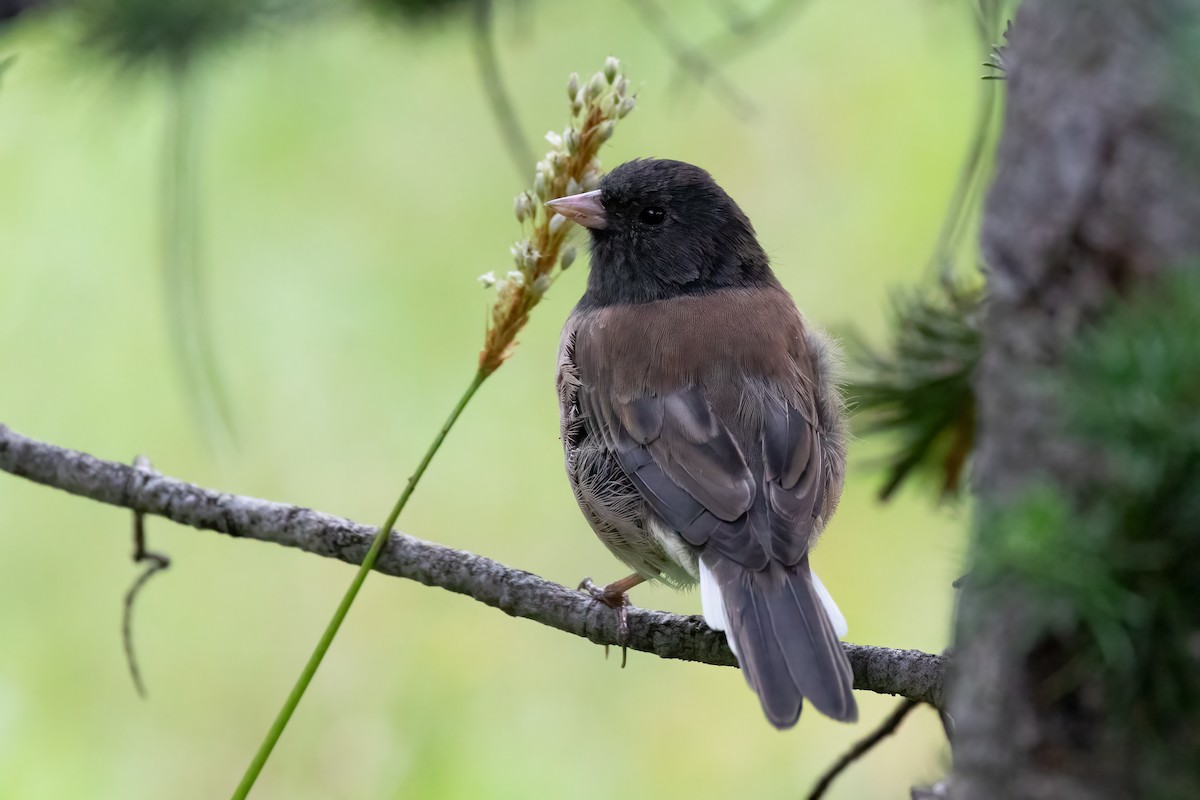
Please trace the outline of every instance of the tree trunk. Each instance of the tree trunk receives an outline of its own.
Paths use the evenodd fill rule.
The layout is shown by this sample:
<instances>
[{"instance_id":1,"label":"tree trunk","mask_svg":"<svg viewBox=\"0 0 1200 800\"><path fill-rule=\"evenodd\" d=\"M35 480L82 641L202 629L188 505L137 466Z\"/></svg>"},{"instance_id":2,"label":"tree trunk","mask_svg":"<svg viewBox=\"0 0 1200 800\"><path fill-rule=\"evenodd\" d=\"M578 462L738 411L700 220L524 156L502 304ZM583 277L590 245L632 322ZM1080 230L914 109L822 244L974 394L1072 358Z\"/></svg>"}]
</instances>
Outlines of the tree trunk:
<instances>
[{"instance_id":1,"label":"tree trunk","mask_svg":"<svg viewBox=\"0 0 1200 800\"><path fill-rule=\"evenodd\" d=\"M1062 438L1057 398L1043 388L1037 373L1058 363L1066 345L1097 320L1108 300L1200 255L1200 173L1197 169L1194 87L1199 73L1186 54L1198 20L1197 2L1164 0L1027 0L1018 11L1003 58L1009 92L995 175L984 212L983 251L989 272L984 353L977 379L980 424L973 480L979 499L976 537L989 537L988 515L1039 482L1054 485L1078 504L1088 503L1084 486L1097 478L1095 462L1083 448ZM1047 677L1071 655L1071 641L1028 641L1029 599L1018 594L997 597L973 590L969 579L960 602L950 713L955 725L953 792L957 798L1108 798L1137 796L1138 742L1084 691L1064 696L1039 691ZM1179 754L1189 764L1197 754Z\"/></svg>"}]
</instances>

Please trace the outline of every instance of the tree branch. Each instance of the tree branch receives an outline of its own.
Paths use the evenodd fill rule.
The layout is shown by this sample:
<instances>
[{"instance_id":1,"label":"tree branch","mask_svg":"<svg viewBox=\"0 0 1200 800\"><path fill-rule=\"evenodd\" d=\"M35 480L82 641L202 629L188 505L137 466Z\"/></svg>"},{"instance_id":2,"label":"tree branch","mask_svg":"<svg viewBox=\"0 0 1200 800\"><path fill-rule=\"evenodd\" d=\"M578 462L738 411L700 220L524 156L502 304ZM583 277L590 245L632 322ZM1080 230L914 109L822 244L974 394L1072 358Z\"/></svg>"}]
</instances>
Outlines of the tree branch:
<instances>
[{"instance_id":1,"label":"tree branch","mask_svg":"<svg viewBox=\"0 0 1200 800\"><path fill-rule=\"evenodd\" d=\"M865 755L887 737L895 733L899 726L912 710L920 704L916 701L906 698L872 732L857 742L829 768L823 774L809 795L807 800L822 800L835 779L850 766Z\"/></svg>"},{"instance_id":2,"label":"tree branch","mask_svg":"<svg viewBox=\"0 0 1200 800\"><path fill-rule=\"evenodd\" d=\"M0 424L0 470L79 496L205 530L278 544L359 565L377 529L310 509L214 491L167 476L26 438ZM377 571L466 595L515 617L523 617L604 645L618 645L617 619L613 611L584 594L492 560L393 532L376 566ZM941 708L946 657L917 651L845 644L857 689L902 696ZM657 611L630 609L627 647L663 657L726 666L737 665L723 635L708 628L700 616L679 616Z\"/></svg>"}]
</instances>

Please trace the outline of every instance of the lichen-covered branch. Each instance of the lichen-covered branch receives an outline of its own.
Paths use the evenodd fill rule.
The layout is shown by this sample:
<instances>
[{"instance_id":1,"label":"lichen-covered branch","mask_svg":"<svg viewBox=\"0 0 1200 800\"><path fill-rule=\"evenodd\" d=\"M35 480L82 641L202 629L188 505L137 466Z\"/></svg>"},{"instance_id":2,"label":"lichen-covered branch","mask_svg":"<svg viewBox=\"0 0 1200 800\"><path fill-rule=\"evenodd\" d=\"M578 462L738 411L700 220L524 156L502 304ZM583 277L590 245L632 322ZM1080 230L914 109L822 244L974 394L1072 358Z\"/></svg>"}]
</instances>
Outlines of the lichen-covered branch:
<instances>
[{"instance_id":1,"label":"lichen-covered branch","mask_svg":"<svg viewBox=\"0 0 1200 800\"><path fill-rule=\"evenodd\" d=\"M377 529L314 510L211 490L160 474L26 438L0 424L0 470L92 500L166 518L180 524L242 538L271 542L359 565ZM618 645L616 614L582 593L478 555L393 532L376 566L376 571L464 594L513 616L525 618L607 645ZM858 689L903 696L941 707L946 658L918 651L845 644ZM630 609L628 648L670 658L730 666L737 664L722 634L710 630L701 618L640 609Z\"/></svg>"}]
</instances>

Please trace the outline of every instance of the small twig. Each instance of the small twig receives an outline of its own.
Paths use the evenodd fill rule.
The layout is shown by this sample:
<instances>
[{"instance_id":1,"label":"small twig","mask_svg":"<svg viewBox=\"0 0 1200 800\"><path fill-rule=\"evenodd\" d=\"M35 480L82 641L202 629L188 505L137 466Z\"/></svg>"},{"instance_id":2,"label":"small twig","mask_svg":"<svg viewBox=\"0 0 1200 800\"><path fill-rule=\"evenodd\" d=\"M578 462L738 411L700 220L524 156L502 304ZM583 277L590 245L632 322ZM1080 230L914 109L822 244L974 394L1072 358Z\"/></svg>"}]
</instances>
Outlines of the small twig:
<instances>
[{"instance_id":1,"label":"small twig","mask_svg":"<svg viewBox=\"0 0 1200 800\"><path fill-rule=\"evenodd\" d=\"M732 0L712 0L711 4L715 6L717 11L722 16L729 31L734 34L738 34L752 26L753 21L750 15L737 3Z\"/></svg>"},{"instance_id":2,"label":"small twig","mask_svg":"<svg viewBox=\"0 0 1200 800\"><path fill-rule=\"evenodd\" d=\"M906 716L921 703L912 699L904 699L890 715L870 734L858 742L824 773L810 794L807 800L818 800L822 797L839 774L864 755L885 738L895 732Z\"/></svg>"},{"instance_id":3,"label":"small twig","mask_svg":"<svg viewBox=\"0 0 1200 800\"><path fill-rule=\"evenodd\" d=\"M945 272L952 267L956 253L970 231L972 220L977 217L982 197L988 183L989 163L994 147L996 122L1001 112L1001 94L992 83L984 83L981 91L969 147L960 169L930 260L930 271L936 273ZM973 6L980 45L988 50L990 58L1001 59L1001 49L996 48L993 38L1000 20L1001 4L997 3L985 9L980 5ZM982 80L989 81L1004 78L1000 75L983 75ZM997 62L983 65L1004 70Z\"/></svg>"},{"instance_id":4,"label":"small twig","mask_svg":"<svg viewBox=\"0 0 1200 800\"><path fill-rule=\"evenodd\" d=\"M730 24L728 32L702 46L700 50L709 55L709 59L715 68L723 67L747 53L760 50L766 40L786 30L788 19L807 4L807 0L778 0L754 16L744 15L737 24ZM687 76L680 72L675 77L676 82Z\"/></svg>"},{"instance_id":5,"label":"small twig","mask_svg":"<svg viewBox=\"0 0 1200 800\"><path fill-rule=\"evenodd\" d=\"M135 509L133 524L133 539L134 547L132 557L135 564L145 561L151 562L135 580L124 597L122 627L124 650L130 675L138 695L144 699L146 692L134 649L132 631L132 614L134 603L140 591L153 575L168 568L171 562L169 556L147 549L145 543L144 513ZM134 468L141 471L151 472L152 468L148 459L140 454L134 461Z\"/></svg>"},{"instance_id":6,"label":"small twig","mask_svg":"<svg viewBox=\"0 0 1200 800\"><path fill-rule=\"evenodd\" d=\"M164 132L160 213L161 266L169 337L183 379L184 391L209 446L219 453L236 445L237 435L229 393L218 362L211 322L209 295L202 256L200 170L201 97L197 67L182 54L169 62L168 107Z\"/></svg>"},{"instance_id":7,"label":"small twig","mask_svg":"<svg viewBox=\"0 0 1200 800\"><path fill-rule=\"evenodd\" d=\"M701 85L709 85L718 97L740 116L749 117L756 113L755 105L724 76L707 56L681 39L670 23L667 15L656 0L629 0L647 28L657 37L676 62L681 72Z\"/></svg>"},{"instance_id":8,"label":"small twig","mask_svg":"<svg viewBox=\"0 0 1200 800\"><path fill-rule=\"evenodd\" d=\"M528 179L528 169L538 160L522 131L510 96L503 82L499 62L492 37L492 0L474 0L473 35L475 55L484 90L506 149L522 183Z\"/></svg>"}]
</instances>

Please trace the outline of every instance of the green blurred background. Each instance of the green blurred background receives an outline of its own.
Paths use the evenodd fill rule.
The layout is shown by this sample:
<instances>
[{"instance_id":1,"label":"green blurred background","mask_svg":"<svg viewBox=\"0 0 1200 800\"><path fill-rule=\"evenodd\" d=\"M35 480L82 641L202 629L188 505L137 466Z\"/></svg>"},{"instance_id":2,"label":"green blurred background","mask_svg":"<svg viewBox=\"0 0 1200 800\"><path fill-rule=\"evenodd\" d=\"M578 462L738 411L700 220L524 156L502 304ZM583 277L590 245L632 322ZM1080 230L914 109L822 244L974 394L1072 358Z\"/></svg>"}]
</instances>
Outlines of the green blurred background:
<instances>
[{"instance_id":1,"label":"green blurred background","mask_svg":"<svg viewBox=\"0 0 1200 800\"><path fill-rule=\"evenodd\" d=\"M0 87L0 421L21 433L122 461L144 452L161 471L214 488L296 503L377 525L472 372L490 296L474 276L508 268L507 247L518 235L510 198L520 188L486 107L464 19L414 29L347 12L228 47L203 64L203 249L217 344L241 431L237 451L213 454L189 409L168 339L157 253L165 81L82 53L68 24L32 21L5 34L0 53L20 56ZM627 4L542 2L500 7L495 25L504 72L529 140L565 123L565 77L620 55L640 97L603 156L608 167L635 156L673 157L706 166L751 216L783 282L812 321L880 337L889 288L922 276L969 139L982 60L966 7L928 0L813 3L724 72L758 108L745 119L707 90L675 82L677 64ZM737 672L632 654L624 672L592 644L436 589L373 576L259 783L255 798L798 797L819 772L895 705L895 699L860 693L861 723L841 726L808 711L791 733L773 731ZM230 793L352 574L343 563L149 520L150 543L175 561L141 596L134 623L149 702L135 696L120 649L121 597L132 579L129 514L0 474L0 798L214 798ZM624 574L579 516L562 472L553 376L558 329L586 280L582 258L538 308L515 356L485 387L448 440L398 527L572 585L587 574L604 581ZM850 641L938 651L948 643L952 580L960 570L964 519L913 490L885 507L874 500L879 481L869 441L852 449L847 495L813 561L850 620ZM935 715L924 709L834 787L833 798L897 797L944 772L947 750ZM718 4L666 3L680 36L700 44L724 29ZM636 604L695 614L699 596L650 587L633 593Z\"/></svg>"}]
</instances>

